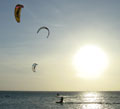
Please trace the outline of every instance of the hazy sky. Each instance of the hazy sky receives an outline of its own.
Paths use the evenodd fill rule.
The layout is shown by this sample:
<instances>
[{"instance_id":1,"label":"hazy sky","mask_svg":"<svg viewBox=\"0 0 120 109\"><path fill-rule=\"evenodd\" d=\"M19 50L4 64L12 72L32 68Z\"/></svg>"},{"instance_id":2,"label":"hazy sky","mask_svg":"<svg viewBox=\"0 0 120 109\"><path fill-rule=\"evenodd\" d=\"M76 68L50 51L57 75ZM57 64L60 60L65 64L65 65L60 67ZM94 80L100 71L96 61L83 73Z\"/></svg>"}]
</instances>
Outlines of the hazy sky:
<instances>
[{"instance_id":1,"label":"hazy sky","mask_svg":"<svg viewBox=\"0 0 120 109\"><path fill-rule=\"evenodd\" d=\"M30 90L39 91L44 91L42 90L51 91L57 91L55 90L64 91L78 91L83 90L87 91L96 90L120 90L119 79L120 81L120 38L119 34L120 30L120 0L0 0L0 90L25 90L32 91ZM109 59L109 66L102 74L99 78L93 79L87 79L81 78L76 76L76 72L75 68L72 63L74 55L78 51L81 46L88 45L86 44L91 44L100 47L107 55ZM21 12L21 22L19 23L16 22L14 16L14 11L15 5L19 3L25 5ZM38 28L42 26L47 26L50 30L50 35L48 39L43 36L47 35L46 31L43 31L38 34L36 33ZM38 63L37 72L32 72L31 67L34 62Z\"/></svg>"}]
</instances>

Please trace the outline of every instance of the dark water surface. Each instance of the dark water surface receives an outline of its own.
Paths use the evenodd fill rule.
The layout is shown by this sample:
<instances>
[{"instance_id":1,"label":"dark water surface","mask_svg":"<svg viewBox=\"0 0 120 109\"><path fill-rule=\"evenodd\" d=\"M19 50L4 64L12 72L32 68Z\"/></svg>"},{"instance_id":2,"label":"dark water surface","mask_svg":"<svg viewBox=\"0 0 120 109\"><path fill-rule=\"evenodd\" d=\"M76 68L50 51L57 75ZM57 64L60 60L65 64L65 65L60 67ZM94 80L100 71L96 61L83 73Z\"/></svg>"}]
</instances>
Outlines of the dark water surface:
<instances>
[{"instance_id":1,"label":"dark water surface","mask_svg":"<svg viewBox=\"0 0 120 109\"><path fill-rule=\"evenodd\" d=\"M0 109L120 109L120 92L31 92L7 91L0 91ZM55 95L58 93L64 97L64 102L65 103L61 104L55 102L60 100L60 98Z\"/></svg>"}]
</instances>

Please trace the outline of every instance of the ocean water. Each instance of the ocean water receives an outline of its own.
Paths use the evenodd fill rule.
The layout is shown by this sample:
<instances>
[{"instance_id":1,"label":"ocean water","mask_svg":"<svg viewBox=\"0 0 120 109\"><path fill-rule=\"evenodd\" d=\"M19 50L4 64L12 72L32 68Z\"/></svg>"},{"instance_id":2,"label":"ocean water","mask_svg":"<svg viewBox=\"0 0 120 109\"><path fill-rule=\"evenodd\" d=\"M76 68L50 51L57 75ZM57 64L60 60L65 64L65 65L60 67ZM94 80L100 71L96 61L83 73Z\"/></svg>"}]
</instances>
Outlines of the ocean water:
<instances>
[{"instance_id":1,"label":"ocean water","mask_svg":"<svg viewBox=\"0 0 120 109\"><path fill-rule=\"evenodd\" d=\"M0 91L0 109L120 109L120 92L27 92L9 91ZM60 99L61 98L56 96L57 93L64 97L64 103L60 104L61 103L55 103L60 100Z\"/></svg>"}]
</instances>

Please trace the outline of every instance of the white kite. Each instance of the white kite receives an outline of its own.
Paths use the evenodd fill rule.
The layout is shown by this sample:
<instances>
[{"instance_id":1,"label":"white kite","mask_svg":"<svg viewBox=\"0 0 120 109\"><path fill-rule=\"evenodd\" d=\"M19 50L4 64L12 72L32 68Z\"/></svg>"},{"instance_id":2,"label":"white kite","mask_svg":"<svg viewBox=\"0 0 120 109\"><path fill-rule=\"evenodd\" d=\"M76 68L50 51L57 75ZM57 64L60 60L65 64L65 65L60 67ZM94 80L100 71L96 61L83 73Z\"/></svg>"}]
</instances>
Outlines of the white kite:
<instances>
[{"instance_id":1,"label":"white kite","mask_svg":"<svg viewBox=\"0 0 120 109\"><path fill-rule=\"evenodd\" d=\"M32 71L35 72L36 72L36 66L39 64L34 63L32 66Z\"/></svg>"}]
</instances>

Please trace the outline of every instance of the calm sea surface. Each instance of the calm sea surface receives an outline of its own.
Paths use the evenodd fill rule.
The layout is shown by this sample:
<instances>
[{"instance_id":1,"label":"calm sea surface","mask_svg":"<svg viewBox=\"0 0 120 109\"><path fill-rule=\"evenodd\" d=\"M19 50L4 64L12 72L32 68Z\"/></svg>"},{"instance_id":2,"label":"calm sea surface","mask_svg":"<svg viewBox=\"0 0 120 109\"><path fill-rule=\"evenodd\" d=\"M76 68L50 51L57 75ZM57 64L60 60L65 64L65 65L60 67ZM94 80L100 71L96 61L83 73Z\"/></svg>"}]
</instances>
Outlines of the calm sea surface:
<instances>
[{"instance_id":1,"label":"calm sea surface","mask_svg":"<svg viewBox=\"0 0 120 109\"><path fill-rule=\"evenodd\" d=\"M28 92L4 91L0 91L0 109L120 109L120 92ZM63 104L55 103L61 99L55 95L58 93L64 97L64 102Z\"/></svg>"}]
</instances>

